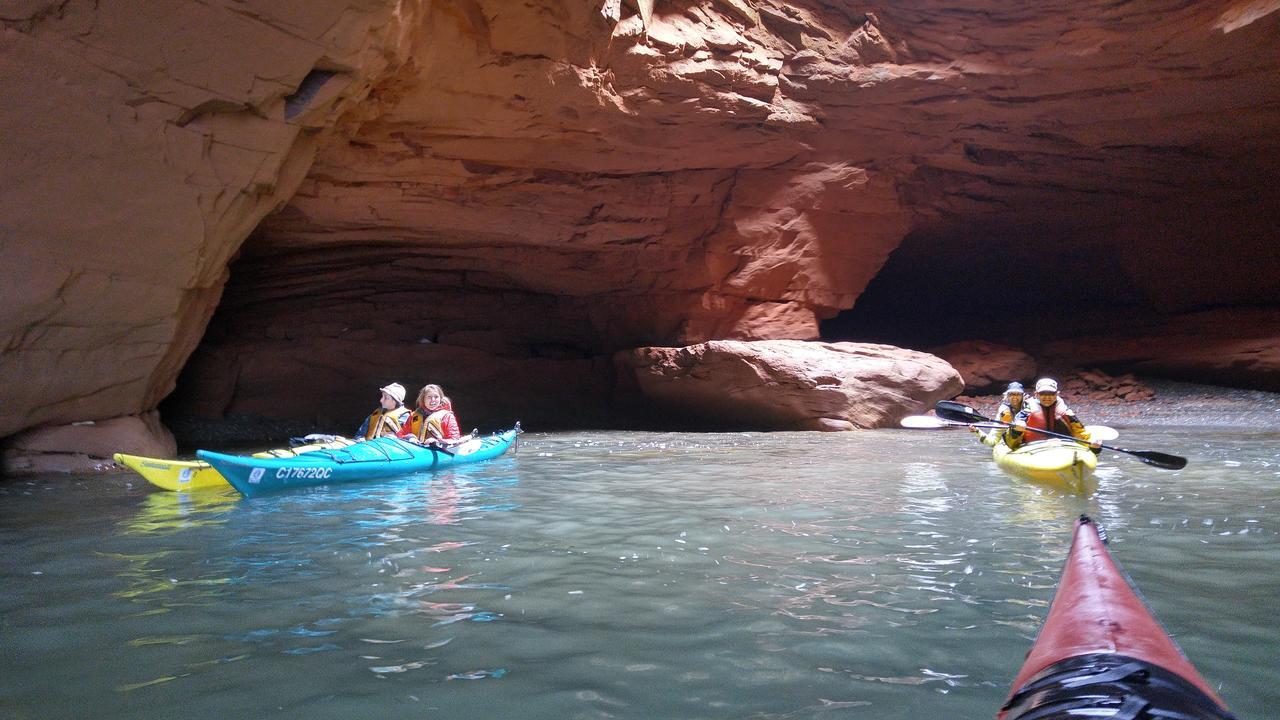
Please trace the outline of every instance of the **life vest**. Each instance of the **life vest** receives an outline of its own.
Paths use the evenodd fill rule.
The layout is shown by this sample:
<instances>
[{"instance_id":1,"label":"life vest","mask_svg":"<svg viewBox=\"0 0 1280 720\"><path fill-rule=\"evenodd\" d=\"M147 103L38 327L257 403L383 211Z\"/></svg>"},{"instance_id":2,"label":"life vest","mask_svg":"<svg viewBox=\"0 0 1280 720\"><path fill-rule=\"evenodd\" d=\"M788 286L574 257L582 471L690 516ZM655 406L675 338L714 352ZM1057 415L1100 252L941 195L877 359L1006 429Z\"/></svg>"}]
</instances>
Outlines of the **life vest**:
<instances>
[{"instance_id":1,"label":"life vest","mask_svg":"<svg viewBox=\"0 0 1280 720\"><path fill-rule=\"evenodd\" d=\"M399 436L404 437L411 435L421 442L425 442L431 438L449 440L458 439L460 435L459 426L453 412L446 406L424 415L427 411L420 408L410 414L400 431Z\"/></svg>"},{"instance_id":2,"label":"life vest","mask_svg":"<svg viewBox=\"0 0 1280 720\"><path fill-rule=\"evenodd\" d=\"M1064 435L1087 438L1082 426L1068 406L1060 399L1047 408L1037 403L1026 416L1027 430L1023 442L1032 442L1049 439L1052 437L1035 431L1040 430L1046 430Z\"/></svg>"},{"instance_id":3,"label":"life vest","mask_svg":"<svg viewBox=\"0 0 1280 720\"><path fill-rule=\"evenodd\" d=\"M391 411L384 410L380 407L368 416L366 421L364 439L368 440L384 436L395 436L402 424L406 416L410 413L409 409L403 406L399 406Z\"/></svg>"}]
</instances>

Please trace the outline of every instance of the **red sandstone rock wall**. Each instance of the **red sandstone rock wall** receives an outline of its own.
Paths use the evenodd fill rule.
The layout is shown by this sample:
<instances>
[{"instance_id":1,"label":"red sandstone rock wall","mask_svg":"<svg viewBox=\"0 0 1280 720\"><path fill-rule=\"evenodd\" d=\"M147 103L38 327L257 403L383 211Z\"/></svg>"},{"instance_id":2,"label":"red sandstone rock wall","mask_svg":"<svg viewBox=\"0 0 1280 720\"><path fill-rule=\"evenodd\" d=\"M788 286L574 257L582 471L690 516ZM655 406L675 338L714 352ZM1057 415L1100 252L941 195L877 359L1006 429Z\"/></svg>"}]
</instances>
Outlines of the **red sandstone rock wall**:
<instances>
[{"instance_id":1,"label":"red sandstone rock wall","mask_svg":"<svg viewBox=\"0 0 1280 720\"><path fill-rule=\"evenodd\" d=\"M321 315L381 338L412 335L515 357L561 351L584 356L658 342L679 345L715 338L815 338L817 321L851 306L907 231L929 263L994 293L976 300L961 286L953 302L981 302L996 319L1001 278L1022 277L1011 289L1026 302L1100 314L1119 306L1176 312L1211 304L1279 299L1280 254L1269 252L1268 214L1280 207L1276 190L1241 193L1276 163L1276 17L1230 4L1062 2L1038 7L919 2L851 9L839 3L659 2L647 27L624 5L616 24L590 7L493 1L433 5L402 74L372 93L380 106L350 139L329 144L288 208L264 221L238 271L248 275L224 308L226 323L272 334L290 333L289 326ZM976 259L1000 272L965 277ZM1003 314L1016 323L1022 308L1014 305Z\"/></svg>"},{"instance_id":2,"label":"red sandstone rock wall","mask_svg":"<svg viewBox=\"0 0 1280 720\"><path fill-rule=\"evenodd\" d=\"M420 285L453 290L455 305L497 287L561 298L567 323L585 315L592 325L589 346L598 352L653 342L694 342L714 337L818 337L816 320L850 305L907 228L892 176L867 168L870 155L862 147L813 148L817 107L791 102L783 91L788 60L801 50L777 32L807 27L828 51L864 30L865 16L809 10L783 22L779 7L716 2L658 9L646 33L634 12L615 24L590 3L514 3L495 1L433 4L402 73L373 92L383 112L370 115L349 142L328 145L288 208L262 225L252 250L263 254L319 248L392 248L430 272ZM870 62L846 47L840 58L854 66ZM475 332L441 318L439 332Z\"/></svg>"},{"instance_id":3,"label":"red sandstone rock wall","mask_svg":"<svg viewBox=\"0 0 1280 720\"><path fill-rule=\"evenodd\" d=\"M56 2L28 0L0 7L0 335L0 437L34 425L106 418L150 410L169 392L219 300L230 259L263 216L289 199L308 171L324 131L402 58L404 26L414 24L411 5L379 0L317 0L305 3L247 2Z\"/></svg>"},{"instance_id":4,"label":"red sandstone rock wall","mask_svg":"<svg viewBox=\"0 0 1280 720\"><path fill-rule=\"evenodd\" d=\"M719 338L815 338L818 321L852 305L905 233L912 232L937 263L962 269L968 257L995 252L1029 264L1099 268L1091 294L1171 311L1218 305L1276 303L1280 255L1269 250L1280 201L1276 184L1280 130L1276 5L1268 1L975 3L925 1L859 6L813 0L658 2L644 19L632 3L530 0L94 3L13 3L0 10L0 182L2 435L34 425L138 413L168 394L219 298L228 261L253 230L207 352L229 350L241 367L285 338L306 358L345 338L454 345L508 358L585 359L621 348ZM350 358L340 374L361 387L383 373ZM288 412L292 394L253 399ZM189 379L193 395L212 387L196 374Z\"/></svg>"}]
</instances>

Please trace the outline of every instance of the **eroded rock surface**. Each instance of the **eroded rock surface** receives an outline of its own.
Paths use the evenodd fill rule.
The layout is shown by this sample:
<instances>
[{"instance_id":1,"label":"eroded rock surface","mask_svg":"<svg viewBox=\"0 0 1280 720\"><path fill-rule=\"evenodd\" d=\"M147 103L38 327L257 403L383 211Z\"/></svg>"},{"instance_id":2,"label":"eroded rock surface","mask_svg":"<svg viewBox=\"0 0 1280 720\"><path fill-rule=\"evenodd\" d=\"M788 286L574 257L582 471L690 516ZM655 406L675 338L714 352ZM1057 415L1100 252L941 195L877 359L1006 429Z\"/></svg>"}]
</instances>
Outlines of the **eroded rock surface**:
<instances>
[{"instance_id":1,"label":"eroded rock surface","mask_svg":"<svg viewBox=\"0 0 1280 720\"><path fill-rule=\"evenodd\" d=\"M983 341L975 340L956 343L931 349L931 353L945 360L959 371L965 386L964 391L970 393L978 393L1004 390L1011 381L1029 382L1033 380L1038 366L1034 358L1020 349Z\"/></svg>"},{"instance_id":2,"label":"eroded rock surface","mask_svg":"<svg viewBox=\"0 0 1280 720\"><path fill-rule=\"evenodd\" d=\"M428 383L441 384L450 398L464 433L476 426L486 431L509 426L519 419L528 427L565 426L606 427L613 424L610 407L615 379L609 358L500 358L479 350L427 342L401 342L376 338L367 333L354 333L347 339L306 338L219 345L219 352L198 354L184 378L193 390L167 406L167 411L203 417L242 416L291 420L304 428L351 436L364 418L377 407L380 387L396 381L408 388L406 401L411 407L420 387Z\"/></svg>"},{"instance_id":3,"label":"eroded rock surface","mask_svg":"<svg viewBox=\"0 0 1280 720\"><path fill-rule=\"evenodd\" d=\"M1166 322L1137 324L1123 334L1066 339L1046 345L1043 352L1060 362L1126 368L1161 376L1280 392L1280 311L1257 309L1234 309L1209 311L1185 315Z\"/></svg>"},{"instance_id":4,"label":"eroded rock surface","mask_svg":"<svg viewBox=\"0 0 1280 720\"><path fill-rule=\"evenodd\" d=\"M715 341L679 348L647 347L615 355L615 364L651 404L663 410L671 424L679 426L691 420L731 429L810 430L840 430L896 426L900 418L927 410L938 400L955 396L963 386L958 371L934 355L882 345L853 343L825 343L779 340L775 341Z\"/></svg>"},{"instance_id":5,"label":"eroded rock surface","mask_svg":"<svg viewBox=\"0 0 1280 720\"><path fill-rule=\"evenodd\" d=\"M218 302L231 257L263 217L293 196L325 135L377 79L403 60L405 29L416 24L412 5L376 0L319 0L305 3L247 2L55 2L28 0L0 8L0 316L0 437L33 426L109 418L151 410L168 394Z\"/></svg>"},{"instance_id":6,"label":"eroded rock surface","mask_svg":"<svg viewBox=\"0 0 1280 720\"><path fill-rule=\"evenodd\" d=\"M5 473L92 472L114 469L111 458L116 453L153 457L172 457L176 451L176 444L173 436L161 422L157 411L133 416L119 417L99 422L90 421L69 425L37 428L7 439L2 466Z\"/></svg>"}]
</instances>

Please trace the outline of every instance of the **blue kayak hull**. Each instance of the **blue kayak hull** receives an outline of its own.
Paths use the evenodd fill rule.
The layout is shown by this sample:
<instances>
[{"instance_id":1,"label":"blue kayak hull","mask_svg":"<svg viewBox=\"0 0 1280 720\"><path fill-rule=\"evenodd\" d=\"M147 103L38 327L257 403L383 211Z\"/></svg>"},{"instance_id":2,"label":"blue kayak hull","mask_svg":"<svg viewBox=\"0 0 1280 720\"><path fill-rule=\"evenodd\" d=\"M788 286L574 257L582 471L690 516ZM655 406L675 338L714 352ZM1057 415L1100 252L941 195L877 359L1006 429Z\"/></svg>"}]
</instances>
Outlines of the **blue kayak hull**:
<instances>
[{"instance_id":1,"label":"blue kayak hull","mask_svg":"<svg viewBox=\"0 0 1280 720\"><path fill-rule=\"evenodd\" d=\"M471 439L446 451L430 446L424 446L394 438L380 438L337 449L322 450L288 458L258 458L199 450L197 456L214 467L234 487L244 496L249 497L290 488L369 480L437 470L458 465L483 461L502 456L515 442L521 430L517 427L486 437Z\"/></svg>"}]
</instances>

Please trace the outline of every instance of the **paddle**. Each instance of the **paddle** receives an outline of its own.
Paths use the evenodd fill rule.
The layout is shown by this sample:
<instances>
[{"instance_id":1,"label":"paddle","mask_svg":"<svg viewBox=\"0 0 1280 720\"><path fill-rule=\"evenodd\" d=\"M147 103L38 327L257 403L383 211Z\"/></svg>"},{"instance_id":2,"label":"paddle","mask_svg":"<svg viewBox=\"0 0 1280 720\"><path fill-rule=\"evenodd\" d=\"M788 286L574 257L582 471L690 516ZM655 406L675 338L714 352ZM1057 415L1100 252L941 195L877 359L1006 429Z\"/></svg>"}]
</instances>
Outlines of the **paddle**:
<instances>
[{"instance_id":1,"label":"paddle","mask_svg":"<svg viewBox=\"0 0 1280 720\"><path fill-rule=\"evenodd\" d=\"M934 416L920 415L908 416L900 420L900 425L905 428L916 429L939 429L955 427L965 427L976 424L944 420ZM993 429L1003 427L1003 425L997 424L977 425L986 429Z\"/></svg>"},{"instance_id":2,"label":"paddle","mask_svg":"<svg viewBox=\"0 0 1280 720\"><path fill-rule=\"evenodd\" d=\"M903 418L900 422L901 427L912 429L936 429L971 426L987 429L1001 428L1006 426L993 420L994 424L978 425L941 419L935 416L923 415L914 415ZM1101 425L1090 425L1085 427L1093 440L1104 441L1114 440L1119 437L1119 432L1112 427Z\"/></svg>"},{"instance_id":3,"label":"paddle","mask_svg":"<svg viewBox=\"0 0 1280 720\"><path fill-rule=\"evenodd\" d=\"M289 443L290 447L296 447L304 445L330 443L344 438L340 436L329 434L312 433L301 437L289 437Z\"/></svg>"},{"instance_id":4,"label":"paddle","mask_svg":"<svg viewBox=\"0 0 1280 720\"><path fill-rule=\"evenodd\" d=\"M1101 447L1114 451L1134 456L1144 463L1165 469L1177 470L1186 466L1187 458L1153 451L1138 451L1101 444ZM982 415L964 404L951 401L939 401L934 409L940 418L957 422L973 423L978 422L996 422ZM1078 438L1045 430L1036 429L1034 432L1087 444ZM1009 426L1005 422L999 425Z\"/></svg>"}]
</instances>

